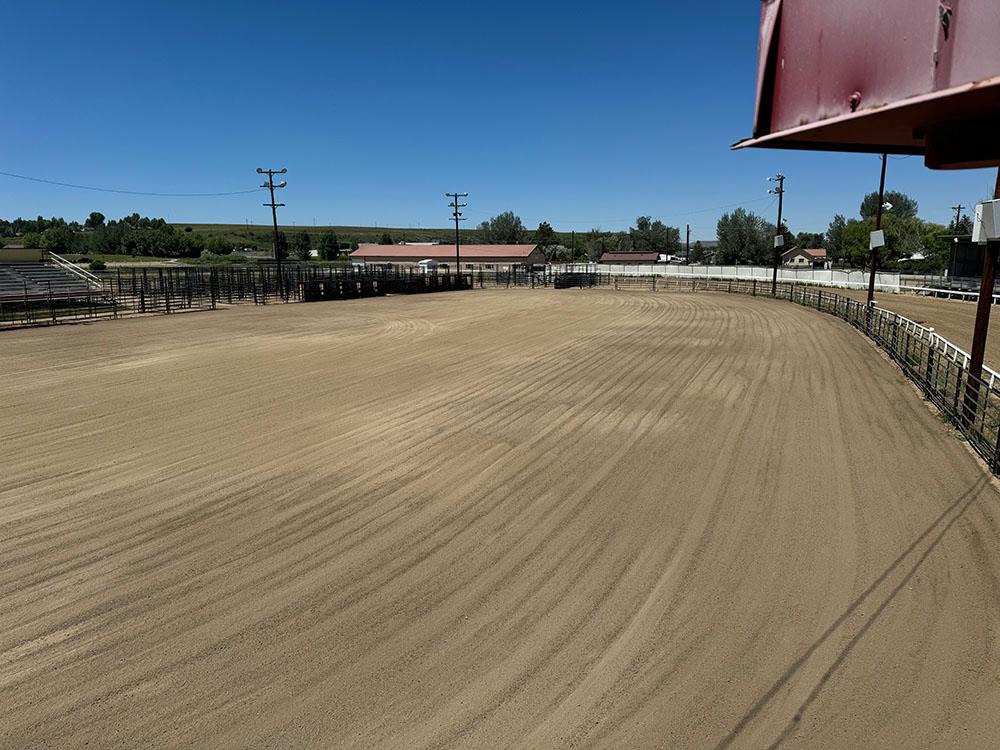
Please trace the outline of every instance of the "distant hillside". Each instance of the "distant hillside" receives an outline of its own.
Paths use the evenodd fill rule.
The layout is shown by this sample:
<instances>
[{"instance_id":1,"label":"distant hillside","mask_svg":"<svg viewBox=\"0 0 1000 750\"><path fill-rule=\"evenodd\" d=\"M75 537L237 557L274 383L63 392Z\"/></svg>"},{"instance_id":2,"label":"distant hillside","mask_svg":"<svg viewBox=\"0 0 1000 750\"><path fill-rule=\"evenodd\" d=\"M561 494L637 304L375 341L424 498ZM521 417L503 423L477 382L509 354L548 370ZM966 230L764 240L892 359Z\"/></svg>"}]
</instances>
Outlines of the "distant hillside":
<instances>
[{"instance_id":1,"label":"distant hillside","mask_svg":"<svg viewBox=\"0 0 1000 750\"><path fill-rule=\"evenodd\" d=\"M409 228L342 226L293 226L279 225L279 230L289 236L304 232L316 237L333 232L342 243L378 243L386 232L394 242L428 242L439 240L445 243L454 241L454 228ZM271 248L273 228L269 225L223 224L173 224L180 231L190 231L209 236L219 236L235 245L251 247ZM478 236L477 230L464 229L459 232L463 242L473 242Z\"/></svg>"},{"instance_id":2,"label":"distant hillside","mask_svg":"<svg viewBox=\"0 0 1000 750\"><path fill-rule=\"evenodd\" d=\"M293 226L279 225L279 230L288 235L304 232L316 237L331 232L335 233L341 243L378 243L384 234L388 234L394 242L431 242L436 240L446 244L454 241L454 228L372 227L350 226ZM181 231L190 231L209 236L219 236L235 246L270 248L272 243L272 229L270 225L250 224L199 224L173 223L174 227ZM479 233L476 229L461 229L460 234L463 243L473 243L480 240ZM559 241L568 246L572 239L572 232L554 232ZM583 241L584 233L577 233L578 243ZM528 231L527 242L531 241L532 232Z\"/></svg>"}]
</instances>

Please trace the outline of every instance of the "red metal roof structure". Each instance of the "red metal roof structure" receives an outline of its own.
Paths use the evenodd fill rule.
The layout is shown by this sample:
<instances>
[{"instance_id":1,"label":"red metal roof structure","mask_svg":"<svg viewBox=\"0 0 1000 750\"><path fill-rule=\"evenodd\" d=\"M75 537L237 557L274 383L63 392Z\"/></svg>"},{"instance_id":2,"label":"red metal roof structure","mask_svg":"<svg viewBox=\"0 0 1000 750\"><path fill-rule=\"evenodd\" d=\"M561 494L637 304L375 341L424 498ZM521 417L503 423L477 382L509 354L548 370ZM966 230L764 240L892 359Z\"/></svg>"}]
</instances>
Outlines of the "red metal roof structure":
<instances>
[{"instance_id":1,"label":"red metal roof structure","mask_svg":"<svg viewBox=\"0 0 1000 750\"><path fill-rule=\"evenodd\" d=\"M959 168L990 166L1000 162L1000 4L996 0L762 0L753 137L735 144L734 148L752 146L773 148L923 154L929 168Z\"/></svg>"},{"instance_id":2,"label":"red metal roof structure","mask_svg":"<svg viewBox=\"0 0 1000 750\"><path fill-rule=\"evenodd\" d=\"M420 260L428 258L454 257L455 249L453 245L394 245L362 244L350 254L352 258L363 259L368 257L397 258L403 261ZM462 260L477 258L518 258L527 259L538 246L531 244L501 245L463 244L459 246Z\"/></svg>"},{"instance_id":3,"label":"red metal roof structure","mask_svg":"<svg viewBox=\"0 0 1000 750\"><path fill-rule=\"evenodd\" d=\"M659 259L659 254L654 252L605 252L600 256L599 263L657 263Z\"/></svg>"}]
</instances>

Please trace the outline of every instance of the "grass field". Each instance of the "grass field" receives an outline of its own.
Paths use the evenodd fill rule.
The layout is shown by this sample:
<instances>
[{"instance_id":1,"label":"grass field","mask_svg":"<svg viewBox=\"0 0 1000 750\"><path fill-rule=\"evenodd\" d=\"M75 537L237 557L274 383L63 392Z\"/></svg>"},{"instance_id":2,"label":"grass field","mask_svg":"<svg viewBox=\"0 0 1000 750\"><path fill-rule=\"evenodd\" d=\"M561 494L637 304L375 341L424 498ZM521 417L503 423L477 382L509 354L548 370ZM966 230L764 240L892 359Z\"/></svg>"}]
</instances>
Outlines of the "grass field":
<instances>
[{"instance_id":1,"label":"grass field","mask_svg":"<svg viewBox=\"0 0 1000 750\"><path fill-rule=\"evenodd\" d=\"M990 748L1000 732L1000 499L988 474L890 363L845 323L786 302L729 295L600 291L503 290L229 310L7 333L0 365L5 470L0 477L0 680L5 692L0 747L483 747L860 748Z\"/></svg>"}]
</instances>

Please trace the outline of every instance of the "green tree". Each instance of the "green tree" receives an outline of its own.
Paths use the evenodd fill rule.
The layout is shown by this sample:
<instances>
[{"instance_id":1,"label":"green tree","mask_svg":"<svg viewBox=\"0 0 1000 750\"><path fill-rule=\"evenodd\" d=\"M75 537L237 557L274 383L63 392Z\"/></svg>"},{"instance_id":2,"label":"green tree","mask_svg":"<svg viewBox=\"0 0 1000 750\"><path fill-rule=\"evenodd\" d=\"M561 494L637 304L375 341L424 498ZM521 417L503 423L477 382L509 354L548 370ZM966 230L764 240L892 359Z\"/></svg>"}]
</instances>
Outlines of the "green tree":
<instances>
[{"instance_id":1,"label":"green tree","mask_svg":"<svg viewBox=\"0 0 1000 750\"><path fill-rule=\"evenodd\" d=\"M952 221L949 227L949 231L954 234L965 235L971 235L973 230L973 221L967 214L963 214L958 221Z\"/></svg>"},{"instance_id":2,"label":"green tree","mask_svg":"<svg viewBox=\"0 0 1000 750\"><path fill-rule=\"evenodd\" d=\"M339 239L335 233L329 232L322 235L319 240L319 255L322 260L331 261L338 259L340 251Z\"/></svg>"},{"instance_id":3,"label":"green tree","mask_svg":"<svg viewBox=\"0 0 1000 750\"><path fill-rule=\"evenodd\" d=\"M595 228L589 231L585 236L583 242L584 257L590 260L598 260L603 253L610 247L607 234Z\"/></svg>"},{"instance_id":4,"label":"green tree","mask_svg":"<svg viewBox=\"0 0 1000 750\"><path fill-rule=\"evenodd\" d=\"M72 231L67 227L58 226L49 229L44 232L41 237L41 243L44 249L58 254L63 253L72 252L74 244L74 236Z\"/></svg>"},{"instance_id":5,"label":"green tree","mask_svg":"<svg viewBox=\"0 0 1000 750\"><path fill-rule=\"evenodd\" d=\"M293 238L292 253L295 258L301 261L307 261L311 259L312 255L312 247L311 238L308 233L303 231L295 234Z\"/></svg>"},{"instance_id":6,"label":"green tree","mask_svg":"<svg viewBox=\"0 0 1000 750\"><path fill-rule=\"evenodd\" d=\"M511 211L501 213L487 221L481 222L479 229L486 244L519 244L523 243L527 235L521 219Z\"/></svg>"},{"instance_id":7,"label":"green tree","mask_svg":"<svg viewBox=\"0 0 1000 750\"><path fill-rule=\"evenodd\" d=\"M886 245L878 250L878 266L882 268L891 267L902 257L910 257L918 253L935 258L935 262L946 264L948 252L947 243L942 242L938 237L945 232L943 226L925 222L915 217L899 217L890 212L883 216L882 228L885 233ZM874 227L874 218L847 221L843 235L843 248L845 257L853 267L868 267L870 263L870 234Z\"/></svg>"},{"instance_id":8,"label":"green tree","mask_svg":"<svg viewBox=\"0 0 1000 750\"><path fill-rule=\"evenodd\" d=\"M844 257L843 236L847 221L843 215L836 214L827 229L825 247L832 262L840 262Z\"/></svg>"},{"instance_id":9,"label":"green tree","mask_svg":"<svg viewBox=\"0 0 1000 750\"><path fill-rule=\"evenodd\" d=\"M716 262L725 265L738 263L770 264L773 260L773 240L774 228L764 218L742 208L737 208L731 213L724 213L717 223L717 238L719 243L716 254Z\"/></svg>"},{"instance_id":10,"label":"green tree","mask_svg":"<svg viewBox=\"0 0 1000 750\"><path fill-rule=\"evenodd\" d=\"M794 244L803 249L815 249L825 247L826 238L824 233L800 232L795 237Z\"/></svg>"},{"instance_id":11,"label":"green tree","mask_svg":"<svg viewBox=\"0 0 1000 750\"><path fill-rule=\"evenodd\" d=\"M23 234L22 239L22 243L25 248L34 249L42 249L42 242L41 233L34 231L30 231Z\"/></svg>"},{"instance_id":12,"label":"green tree","mask_svg":"<svg viewBox=\"0 0 1000 750\"><path fill-rule=\"evenodd\" d=\"M895 216L901 218L916 218L918 211L918 204L916 200L902 192L896 191L887 191L884 196L884 201L892 204L891 213ZM878 204L878 192L867 193L860 206L860 214L863 219L871 218L875 216Z\"/></svg>"},{"instance_id":13,"label":"green tree","mask_svg":"<svg viewBox=\"0 0 1000 750\"><path fill-rule=\"evenodd\" d=\"M546 247L554 245L558 243L557 237L550 224L543 221L538 226L534 234L533 242L544 250Z\"/></svg>"},{"instance_id":14,"label":"green tree","mask_svg":"<svg viewBox=\"0 0 1000 750\"><path fill-rule=\"evenodd\" d=\"M91 212L88 218L85 220L84 227L88 229L95 229L105 224L105 216L99 212Z\"/></svg>"},{"instance_id":15,"label":"green tree","mask_svg":"<svg viewBox=\"0 0 1000 750\"><path fill-rule=\"evenodd\" d=\"M394 244L391 236L389 233L383 232L380 239L378 244L383 245L390 245Z\"/></svg>"},{"instance_id":16,"label":"green tree","mask_svg":"<svg viewBox=\"0 0 1000 750\"><path fill-rule=\"evenodd\" d=\"M636 219L635 227L628 229L632 247L637 251L677 254L681 248L679 228L666 226L659 220L654 220L648 216L641 216Z\"/></svg>"},{"instance_id":17,"label":"green tree","mask_svg":"<svg viewBox=\"0 0 1000 750\"><path fill-rule=\"evenodd\" d=\"M205 241L204 249L212 254L221 256L231 254L233 249L230 243L226 242L223 237L214 234Z\"/></svg>"}]
</instances>

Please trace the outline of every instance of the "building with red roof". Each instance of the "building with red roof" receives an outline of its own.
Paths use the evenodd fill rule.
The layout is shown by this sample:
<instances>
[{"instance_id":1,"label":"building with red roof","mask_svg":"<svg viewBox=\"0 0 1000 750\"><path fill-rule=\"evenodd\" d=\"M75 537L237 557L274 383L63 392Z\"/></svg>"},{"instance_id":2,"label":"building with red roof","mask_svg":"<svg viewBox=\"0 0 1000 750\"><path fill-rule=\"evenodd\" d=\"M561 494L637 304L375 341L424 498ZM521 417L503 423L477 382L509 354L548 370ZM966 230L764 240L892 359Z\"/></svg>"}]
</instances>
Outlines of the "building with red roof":
<instances>
[{"instance_id":1,"label":"building with red roof","mask_svg":"<svg viewBox=\"0 0 1000 750\"><path fill-rule=\"evenodd\" d=\"M794 247L781 254L783 264L790 267L823 268L827 260L827 250L822 248L814 249L807 249Z\"/></svg>"},{"instance_id":2,"label":"building with red roof","mask_svg":"<svg viewBox=\"0 0 1000 750\"><path fill-rule=\"evenodd\" d=\"M362 244L350 256L352 261L370 263L415 264L423 260L432 260L444 266L453 266L456 258L454 245L413 243L392 245ZM533 265L546 263L545 255L537 245L529 244L503 245L463 244L460 248L460 260L463 268L481 268L502 270L514 265Z\"/></svg>"}]
</instances>

